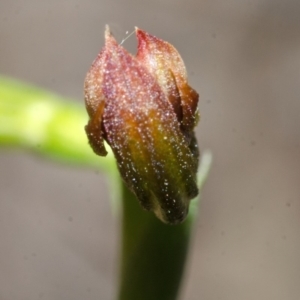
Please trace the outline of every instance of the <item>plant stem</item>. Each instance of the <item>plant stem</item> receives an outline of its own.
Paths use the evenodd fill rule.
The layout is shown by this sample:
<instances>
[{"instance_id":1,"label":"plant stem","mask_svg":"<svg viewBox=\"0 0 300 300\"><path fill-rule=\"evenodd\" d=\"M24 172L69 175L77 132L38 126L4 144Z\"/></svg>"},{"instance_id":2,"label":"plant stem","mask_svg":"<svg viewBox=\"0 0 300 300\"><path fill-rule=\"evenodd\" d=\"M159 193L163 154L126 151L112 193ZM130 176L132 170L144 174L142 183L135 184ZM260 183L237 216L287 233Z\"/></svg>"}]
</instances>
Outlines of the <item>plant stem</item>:
<instances>
[{"instance_id":1,"label":"plant stem","mask_svg":"<svg viewBox=\"0 0 300 300\"><path fill-rule=\"evenodd\" d=\"M176 226L166 225L159 220L150 212L143 211L135 196L123 185L123 205L122 240L121 277L120 300L136 300L140 299L147 300L172 300L176 299L185 262L190 236L190 221Z\"/></svg>"},{"instance_id":2,"label":"plant stem","mask_svg":"<svg viewBox=\"0 0 300 300\"><path fill-rule=\"evenodd\" d=\"M179 225L167 225L158 220L152 213L142 210L135 196L122 184L123 204L122 237L121 268L120 289L119 300L175 300L177 297L183 273L190 241L193 226L195 222L198 208L198 199L192 200L189 215L186 221ZM211 162L211 157L210 153L204 153L199 172L198 181L201 189L204 182L207 177Z\"/></svg>"},{"instance_id":3,"label":"plant stem","mask_svg":"<svg viewBox=\"0 0 300 300\"><path fill-rule=\"evenodd\" d=\"M116 169L113 157L111 153L105 158L101 159L95 155L89 146L84 130L84 126L88 119L85 113L83 106L79 105L74 101L68 101L64 98L32 86L23 84L17 81L0 76L0 117L1 121L0 130L0 145L3 146L15 147L28 149L45 156L65 163L89 166L109 172Z\"/></svg>"}]
</instances>

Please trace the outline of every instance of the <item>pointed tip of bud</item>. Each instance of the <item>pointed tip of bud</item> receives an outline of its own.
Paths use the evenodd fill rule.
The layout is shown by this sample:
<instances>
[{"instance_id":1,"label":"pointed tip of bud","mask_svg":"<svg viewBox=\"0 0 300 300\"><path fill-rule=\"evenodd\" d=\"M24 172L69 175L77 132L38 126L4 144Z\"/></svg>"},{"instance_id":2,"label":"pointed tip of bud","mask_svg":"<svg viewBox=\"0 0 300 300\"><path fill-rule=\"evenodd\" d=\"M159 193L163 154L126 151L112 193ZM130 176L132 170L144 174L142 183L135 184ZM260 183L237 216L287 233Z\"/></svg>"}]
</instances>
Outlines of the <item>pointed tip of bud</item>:
<instances>
[{"instance_id":1,"label":"pointed tip of bud","mask_svg":"<svg viewBox=\"0 0 300 300\"><path fill-rule=\"evenodd\" d=\"M117 44L117 43L113 35L110 30L109 25L106 25L105 28L105 43L106 45L110 43L114 43Z\"/></svg>"},{"instance_id":2,"label":"pointed tip of bud","mask_svg":"<svg viewBox=\"0 0 300 300\"><path fill-rule=\"evenodd\" d=\"M142 45L145 44L144 41L145 40L144 36L143 32L144 33L142 30L136 27L135 30L136 28L136 35L138 46L137 44L138 49L138 53L142 52L141 51Z\"/></svg>"},{"instance_id":3,"label":"pointed tip of bud","mask_svg":"<svg viewBox=\"0 0 300 300\"><path fill-rule=\"evenodd\" d=\"M137 36L140 34L144 33L145 32L136 26L135 27L135 31Z\"/></svg>"},{"instance_id":4,"label":"pointed tip of bud","mask_svg":"<svg viewBox=\"0 0 300 300\"><path fill-rule=\"evenodd\" d=\"M111 33L108 23L107 25L106 23L105 28L105 34L104 35L106 40L108 37L109 35L110 37Z\"/></svg>"},{"instance_id":5,"label":"pointed tip of bud","mask_svg":"<svg viewBox=\"0 0 300 300\"><path fill-rule=\"evenodd\" d=\"M142 44L144 48L145 47L150 45L151 41L158 40L158 38L137 27L135 27L136 31L136 35L138 42L138 48L142 47Z\"/></svg>"}]
</instances>

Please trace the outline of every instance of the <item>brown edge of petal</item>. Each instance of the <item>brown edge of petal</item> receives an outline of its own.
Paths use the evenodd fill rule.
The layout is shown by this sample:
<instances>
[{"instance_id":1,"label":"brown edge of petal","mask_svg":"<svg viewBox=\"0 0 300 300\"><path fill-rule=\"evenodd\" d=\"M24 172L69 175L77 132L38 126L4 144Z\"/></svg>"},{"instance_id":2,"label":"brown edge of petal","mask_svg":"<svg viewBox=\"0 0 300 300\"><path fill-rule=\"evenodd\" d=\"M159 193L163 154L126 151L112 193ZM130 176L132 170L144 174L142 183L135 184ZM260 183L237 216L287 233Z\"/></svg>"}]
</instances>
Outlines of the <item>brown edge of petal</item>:
<instances>
[{"instance_id":1,"label":"brown edge of petal","mask_svg":"<svg viewBox=\"0 0 300 300\"><path fill-rule=\"evenodd\" d=\"M85 129L90 145L94 152L96 154L100 156L106 156L108 152L107 151L104 144L104 138L105 134L102 121L104 111L105 107L105 98L102 94L101 87L97 87L92 88L92 97L90 94L90 85L95 85L100 81L99 77L101 74L97 68L101 67L101 60L104 60L103 56L108 43L111 37L112 38L108 24L105 27L105 45L102 49L93 63L85 78L85 100L86 108L90 117L88 123L85 127ZM97 80L94 79L98 76ZM100 61L100 67L99 64L99 59Z\"/></svg>"},{"instance_id":2,"label":"brown edge of petal","mask_svg":"<svg viewBox=\"0 0 300 300\"><path fill-rule=\"evenodd\" d=\"M102 125L102 117L104 109L105 103L103 102L101 103L100 103L96 112L94 116L90 119L88 123L85 127L85 129L89 142L90 145L95 153L96 154L100 156L106 156L108 152L107 151L104 144Z\"/></svg>"}]
</instances>

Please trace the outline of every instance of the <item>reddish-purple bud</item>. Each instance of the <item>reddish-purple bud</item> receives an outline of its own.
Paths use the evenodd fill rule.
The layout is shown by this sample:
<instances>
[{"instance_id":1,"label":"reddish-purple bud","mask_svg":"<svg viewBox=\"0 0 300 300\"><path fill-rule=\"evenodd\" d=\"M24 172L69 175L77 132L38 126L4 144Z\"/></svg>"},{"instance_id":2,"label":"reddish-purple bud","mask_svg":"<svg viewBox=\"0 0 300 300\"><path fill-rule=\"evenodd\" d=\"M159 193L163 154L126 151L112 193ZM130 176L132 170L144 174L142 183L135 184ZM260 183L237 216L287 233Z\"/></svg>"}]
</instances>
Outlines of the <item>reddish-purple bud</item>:
<instances>
[{"instance_id":1,"label":"reddish-purple bud","mask_svg":"<svg viewBox=\"0 0 300 300\"><path fill-rule=\"evenodd\" d=\"M113 151L122 177L127 185L137 197L143 207L147 210L151 210L164 222L174 224L183 221L187 214L190 200L196 196L198 192L196 181L199 153L193 130L198 118L197 107L198 95L187 83L187 78L184 64L176 49L171 45L137 28L138 45L138 56L133 56L117 43L107 28L105 34L105 45L93 64L85 79L85 102L90 119L85 129L91 146L96 154L105 156L107 152L104 145L104 140L109 144Z\"/></svg>"}]
</instances>

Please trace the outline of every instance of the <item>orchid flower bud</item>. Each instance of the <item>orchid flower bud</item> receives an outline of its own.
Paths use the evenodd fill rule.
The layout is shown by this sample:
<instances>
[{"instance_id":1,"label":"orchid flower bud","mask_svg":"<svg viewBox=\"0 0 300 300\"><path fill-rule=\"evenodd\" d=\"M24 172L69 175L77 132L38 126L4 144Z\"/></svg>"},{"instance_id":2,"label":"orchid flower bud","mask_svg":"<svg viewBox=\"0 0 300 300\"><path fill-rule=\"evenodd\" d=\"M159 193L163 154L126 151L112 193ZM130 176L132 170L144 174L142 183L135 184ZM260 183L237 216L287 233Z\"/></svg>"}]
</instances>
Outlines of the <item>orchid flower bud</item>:
<instances>
[{"instance_id":1,"label":"orchid flower bud","mask_svg":"<svg viewBox=\"0 0 300 300\"><path fill-rule=\"evenodd\" d=\"M136 57L130 54L121 46L117 43L107 27L105 34L105 45L93 63L85 79L85 101L90 120L85 128L90 144L95 153L102 156L107 154L104 144L104 140L108 143L114 153L121 176L128 187L136 196L144 209L153 211L159 219L166 223L174 224L182 222L187 215L190 200L198 194L196 175L199 157L199 153L195 135L193 131L198 119L197 105L198 101L198 95L187 83L187 77L184 64L176 49L168 43L148 34L140 29L136 29L138 41L138 52Z\"/></svg>"}]
</instances>

